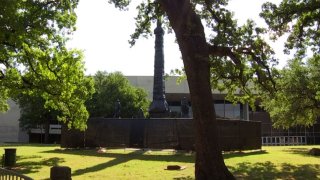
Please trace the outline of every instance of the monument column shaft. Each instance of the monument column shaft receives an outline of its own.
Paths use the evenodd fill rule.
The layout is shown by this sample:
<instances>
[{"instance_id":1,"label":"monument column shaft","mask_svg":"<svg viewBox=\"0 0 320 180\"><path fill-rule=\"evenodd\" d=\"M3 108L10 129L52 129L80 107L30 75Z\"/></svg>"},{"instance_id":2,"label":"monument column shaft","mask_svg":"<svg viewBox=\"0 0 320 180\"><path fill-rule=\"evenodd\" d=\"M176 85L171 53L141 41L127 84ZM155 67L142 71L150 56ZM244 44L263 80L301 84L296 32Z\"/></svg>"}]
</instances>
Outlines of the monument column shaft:
<instances>
[{"instance_id":1,"label":"monument column shaft","mask_svg":"<svg viewBox=\"0 0 320 180\"><path fill-rule=\"evenodd\" d=\"M151 117L168 117L169 115L169 110L165 95L165 90L164 69L164 59L163 42L163 38L164 32L161 26L161 24L159 20L158 20L156 29L154 30L155 36L155 47L154 68L154 74L153 95L153 100L150 106L149 111Z\"/></svg>"},{"instance_id":2,"label":"monument column shaft","mask_svg":"<svg viewBox=\"0 0 320 180\"><path fill-rule=\"evenodd\" d=\"M154 79L153 96L153 100L164 100L165 98L165 91L164 72L164 61L163 42L163 32L162 28L157 27L155 31L156 35L155 42L155 55L154 60L155 58L154 65Z\"/></svg>"}]
</instances>

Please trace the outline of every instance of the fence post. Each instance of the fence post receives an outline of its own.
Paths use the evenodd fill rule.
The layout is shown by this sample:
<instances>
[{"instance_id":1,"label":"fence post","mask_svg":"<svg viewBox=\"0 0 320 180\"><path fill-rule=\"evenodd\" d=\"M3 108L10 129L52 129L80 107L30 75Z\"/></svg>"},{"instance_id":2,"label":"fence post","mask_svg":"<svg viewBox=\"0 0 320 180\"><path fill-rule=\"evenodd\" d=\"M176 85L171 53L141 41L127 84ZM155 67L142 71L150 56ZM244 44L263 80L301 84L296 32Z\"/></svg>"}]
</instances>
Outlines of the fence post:
<instances>
[{"instance_id":1,"label":"fence post","mask_svg":"<svg viewBox=\"0 0 320 180\"><path fill-rule=\"evenodd\" d=\"M51 168L50 173L50 179L53 180L69 180L73 179L71 177L71 168L66 166L55 166Z\"/></svg>"},{"instance_id":2,"label":"fence post","mask_svg":"<svg viewBox=\"0 0 320 180\"><path fill-rule=\"evenodd\" d=\"M4 151L5 149L4 162L4 167L13 167L16 163L16 148L5 148Z\"/></svg>"}]
</instances>

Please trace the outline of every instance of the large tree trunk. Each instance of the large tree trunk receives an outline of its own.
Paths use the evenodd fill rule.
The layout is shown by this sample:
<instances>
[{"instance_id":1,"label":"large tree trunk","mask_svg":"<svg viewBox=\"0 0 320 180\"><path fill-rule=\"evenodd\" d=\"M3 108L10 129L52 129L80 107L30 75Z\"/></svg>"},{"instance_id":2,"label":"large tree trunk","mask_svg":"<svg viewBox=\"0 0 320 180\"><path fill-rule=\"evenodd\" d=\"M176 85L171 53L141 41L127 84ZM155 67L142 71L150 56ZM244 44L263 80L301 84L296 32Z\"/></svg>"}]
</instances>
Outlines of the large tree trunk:
<instances>
[{"instance_id":1,"label":"large tree trunk","mask_svg":"<svg viewBox=\"0 0 320 180\"><path fill-rule=\"evenodd\" d=\"M212 180L217 179L221 180L226 179L234 179L233 175L228 170L224 163L221 151L219 147L217 128L217 122L214 110L210 81L209 52L208 46L206 42L203 26L200 19L191 7L190 0L159 0L160 3L163 9L168 15L171 25L176 35L182 56L190 91L194 121L196 128L196 156L195 175L196 179L208 179Z\"/></svg>"}]
</instances>

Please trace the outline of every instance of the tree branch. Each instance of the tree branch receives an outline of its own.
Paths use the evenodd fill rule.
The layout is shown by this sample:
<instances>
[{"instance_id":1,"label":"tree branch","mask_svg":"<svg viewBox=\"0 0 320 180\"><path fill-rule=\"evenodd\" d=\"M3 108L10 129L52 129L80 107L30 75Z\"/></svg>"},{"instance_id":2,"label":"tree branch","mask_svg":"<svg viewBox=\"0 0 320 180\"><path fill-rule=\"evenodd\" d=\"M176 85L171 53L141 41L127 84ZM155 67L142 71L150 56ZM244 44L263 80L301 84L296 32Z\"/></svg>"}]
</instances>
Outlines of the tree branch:
<instances>
[{"instance_id":1,"label":"tree branch","mask_svg":"<svg viewBox=\"0 0 320 180\"><path fill-rule=\"evenodd\" d=\"M62 83L60 76L58 75L56 71L52 70L49 65L49 63L47 60L46 65L49 71L53 73L57 78L60 83Z\"/></svg>"},{"instance_id":2,"label":"tree branch","mask_svg":"<svg viewBox=\"0 0 320 180\"><path fill-rule=\"evenodd\" d=\"M222 21L215 13L212 9L211 6L212 8L212 0L205 0L206 7L207 9L210 13L212 17L218 24L222 23Z\"/></svg>"},{"instance_id":3,"label":"tree branch","mask_svg":"<svg viewBox=\"0 0 320 180\"><path fill-rule=\"evenodd\" d=\"M249 48L241 48L235 49L234 53L230 47L219 46L211 45L208 44L209 48L209 54L220 57L229 57L233 62L235 64L240 68L240 72L239 76L240 78L243 74L243 68L241 65L241 61L237 56L235 52L251 56L254 61L255 62L261 67L266 70L267 74L267 78L271 81L273 88L274 89L276 90L276 84L272 76L272 74L270 70L270 67L259 57ZM268 89L263 80L262 75L260 71L256 70L256 76L257 74L259 84L263 86L264 88ZM241 77L240 79L243 84L243 80Z\"/></svg>"},{"instance_id":4,"label":"tree branch","mask_svg":"<svg viewBox=\"0 0 320 180\"><path fill-rule=\"evenodd\" d=\"M4 60L0 60L1 65L2 64L7 68L11 67L8 61Z\"/></svg>"},{"instance_id":5,"label":"tree branch","mask_svg":"<svg viewBox=\"0 0 320 180\"><path fill-rule=\"evenodd\" d=\"M5 75L3 71L1 69L0 72L0 76L1 74L0 79L4 79L5 77Z\"/></svg>"},{"instance_id":6,"label":"tree branch","mask_svg":"<svg viewBox=\"0 0 320 180\"><path fill-rule=\"evenodd\" d=\"M219 46L211 45L208 44L209 48L209 54L210 54L214 56L223 57L228 57L237 65L241 65L241 62L239 58L237 58L236 54L233 53L230 47Z\"/></svg>"},{"instance_id":7,"label":"tree branch","mask_svg":"<svg viewBox=\"0 0 320 180\"><path fill-rule=\"evenodd\" d=\"M270 80L272 84L274 89L276 89L276 84L273 78L272 77L271 70L270 72L270 67L255 54L254 54L250 48L239 48L235 50L239 53L240 53L248 55L250 55L256 63L264 68L267 72L269 79Z\"/></svg>"}]
</instances>

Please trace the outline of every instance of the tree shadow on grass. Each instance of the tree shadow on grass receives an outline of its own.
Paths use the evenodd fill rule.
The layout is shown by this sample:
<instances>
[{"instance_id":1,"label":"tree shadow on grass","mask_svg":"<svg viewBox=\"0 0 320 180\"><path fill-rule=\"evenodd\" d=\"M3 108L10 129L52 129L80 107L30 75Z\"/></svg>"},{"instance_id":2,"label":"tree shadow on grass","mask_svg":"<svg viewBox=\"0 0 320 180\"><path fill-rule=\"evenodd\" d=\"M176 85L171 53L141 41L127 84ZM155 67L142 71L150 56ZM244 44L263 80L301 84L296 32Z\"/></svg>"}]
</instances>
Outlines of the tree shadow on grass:
<instances>
[{"instance_id":1,"label":"tree shadow on grass","mask_svg":"<svg viewBox=\"0 0 320 180\"><path fill-rule=\"evenodd\" d=\"M18 156L17 159L16 167L13 169L17 172L23 174L35 173L40 171L40 170L43 166L47 166L50 167L59 165L59 164L64 162L66 161L62 158L54 157L46 159L43 159L39 160L34 158L41 158L41 156ZM22 160L24 161L20 162L18 162Z\"/></svg>"},{"instance_id":2,"label":"tree shadow on grass","mask_svg":"<svg viewBox=\"0 0 320 180\"><path fill-rule=\"evenodd\" d=\"M47 147L45 148L50 147L60 147L60 145L58 144L47 144L31 143L3 143L5 144L0 144L0 148L4 148L17 147L15 148L24 147Z\"/></svg>"},{"instance_id":3,"label":"tree shadow on grass","mask_svg":"<svg viewBox=\"0 0 320 180\"><path fill-rule=\"evenodd\" d=\"M45 151L42 153L59 153L77 155L82 156L86 156L105 157L114 158L114 159L94 166L74 171L72 175L76 176L91 172L96 172L104 169L110 167L127 162L134 159L138 160L149 161L156 161L175 162L195 163L194 155L187 154L182 152L174 153L175 154L155 155L147 154L146 151L139 150L131 152L126 154L122 153L115 153L111 152L103 153L97 153L96 150L87 150L69 149L64 150L55 150ZM224 154L224 159L236 157L241 157L253 155L258 155L268 153L265 151L251 151L249 152L229 152ZM175 179L182 179L180 180L186 179L188 180L193 177L178 177Z\"/></svg>"},{"instance_id":4,"label":"tree shadow on grass","mask_svg":"<svg viewBox=\"0 0 320 180\"><path fill-rule=\"evenodd\" d=\"M283 151L293 154L297 154L303 156L310 157L319 158L320 161L320 156L313 156L309 154L308 154L311 149L312 148L289 148Z\"/></svg>"},{"instance_id":5,"label":"tree shadow on grass","mask_svg":"<svg viewBox=\"0 0 320 180\"><path fill-rule=\"evenodd\" d=\"M297 166L285 163L281 165L281 169L280 170L276 168L276 165L270 162L259 163L255 163L243 162L245 163L240 163L238 164L234 167L228 167L231 172L233 173L236 178L237 179L242 180L256 180L265 179L269 180L276 179L287 179L316 180L320 178L320 165L307 164L303 165L297 165Z\"/></svg>"},{"instance_id":6,"label":"tree shadow on grass","mask_svg":"<svg viewBox=\"0 0 320 180\"><path fill-rule=\"evenodd\" d=\"M71 175L76 176L81 175L86 173L99 171L109 167L115 166L120 164L125 163L131 160L153 161L177 162L187 162L191 163L194 162L193 157L189 156L175 155L151 155L145 154L141 152L140 153L134 152L130 152L132 153L125 154L109 153L105 153L107 154L102 157L110 157L114 158L113 160L103 163L87 168L77 170Z\"/></svg>"},{"instance_id":7,"label":"tree shadow on grass","mask_svg":"<svg viewBox=\"0 0 320 180\"><path fill-rule=\"evenodd\" d=\"M96 150L53 150L49 151L45 151L44 153L59 153L76 155L83 156L87 156L104 157L113 158L112 160L87 168L75 170L72 175L75 176L81 175L86 173L95 172L102 170L109 167L115 166L120 164L125 163L131 160L154 161L177 162L193 163L194 161L194 156L192 155L187 155L183 153L168 154L164 154L156 155L150 154L146 151L139 150L130 152L131 153L115 153L111 152L101 153L97 153Z\"/></svg>"},{"instance_id":8,"label":"tree shadow on grass","mask_svg":"<svg viewBox=\"0 0 320 180\"><path fill-rule=\"evenodd\" d=\"M32 155L28 156L16 156L16 160L19 161L21 161L27 159L31 159L42 158L42 156L36 155Z\"/></svg>"},{"instance_id":9,"label":"tree shadow on grass","mask_svg":"<svg viewBox=\"0 0 320 180\"><path fill-rule=\"evenodd\" d=\"M174 180L192 180L196 179L190 176L185 176L187 177L176 177L172 179Z\"/></svg>"},{"instance_id":10,"label":"tree shadow on grass","mask_svg":"<svg viewBox=\"0 0 320 180\"><path fill-rule=\"evenodd\" d=\"M86 173L99 171L104 169L110 167L123 163L127 162L132 159L136 159L139 155L134 152L132 152L128 154L108 154L107 158L108 157L113 157L114 159L91 167L82 169L79 169L73 172L72 176L76 176L81 175ZM107 156L102 156L105 157Z\"/></svg>"},{"instance_id":11,"label":"tree shadow on grass","mask_svg":"<svg viewBox=\"0 0 320 180\"><path fill-rule=\"evenodd\" d=\"M268 152L264 150L258 150L256 151L240 152L225 152L223 155L224 159L226 159L238 157L243 157L247 156L258 155L267 154Z\"/></svg>"},{"instance_id":12,"label":"tree shadow on grass","mask_svg":"<svg viewBox=\"0 0 320 180\"><path fill-rule=\"evenodd\" d=\"M153 152L149 153L148 151L138 150L131 151L130 153L117 153L113 152L99 153L94 149L88 150L60 150L56 149L58 150L43 151L42 153L49 153L66 154L84 156L106 157L112 158L127 159L127 161L134 159L148 161L166 161L171 162L169 161L178 162L193 163L194 161L194 155L182 152L174 152L171 154L152 154Z\"/></svg>"}]
</instances>

